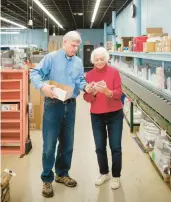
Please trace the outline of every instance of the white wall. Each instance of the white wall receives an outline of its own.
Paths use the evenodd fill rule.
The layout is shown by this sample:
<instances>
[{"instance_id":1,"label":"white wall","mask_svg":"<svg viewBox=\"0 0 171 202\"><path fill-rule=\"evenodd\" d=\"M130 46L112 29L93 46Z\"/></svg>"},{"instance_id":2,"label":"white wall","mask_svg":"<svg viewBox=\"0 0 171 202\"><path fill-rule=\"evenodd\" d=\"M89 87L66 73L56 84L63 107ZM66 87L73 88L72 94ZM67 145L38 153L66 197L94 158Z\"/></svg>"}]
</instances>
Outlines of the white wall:
<instances>
[{"instance_id":1,"label":"white wall","mask_svg":"<svg viewBox=\"0 0 171 202\"><path fill-rule=\"evenodd\" d=\"M171 35L171 0L141 0L141 34L144 35L146 34L146 27L162 27L164 33L169 33L167 34ZM135 23L135 18L131 18L130 9L130 5L133 3L131 3L117 16L116 23L116 33L120 36L135 36L136 29L135 28L136 24Z\"/></svg>"},{"instance_id":2,"label":"white wall","mask_svg":"<svg viewBox=\"0 0 171 202\"><path fill-rule=\"evenodd\" d=\"M136 29L135 18L132 18L131 16L130 9L130 5L132 4L128 5L128 7L124 9L125 10L118 15L120 16L117 16L116 23L116 34L119 36L123 36L125 37L130 36L134 36L136 31Z\"/></svg>"},{"instance_id":3,"label":"white wall","mask_svg":"<svg viewBox=\"0 0 171 202\"><path fill-rule=\"evenodd\" d=\"M142 12L141 10L142 18L142 24L141 28L142 30L142 34L145 34L146 32L146 27L162 27L164 33L169 33L167 34L171 35L171 0L142 0Z\"/></svg>"}]
</instances>

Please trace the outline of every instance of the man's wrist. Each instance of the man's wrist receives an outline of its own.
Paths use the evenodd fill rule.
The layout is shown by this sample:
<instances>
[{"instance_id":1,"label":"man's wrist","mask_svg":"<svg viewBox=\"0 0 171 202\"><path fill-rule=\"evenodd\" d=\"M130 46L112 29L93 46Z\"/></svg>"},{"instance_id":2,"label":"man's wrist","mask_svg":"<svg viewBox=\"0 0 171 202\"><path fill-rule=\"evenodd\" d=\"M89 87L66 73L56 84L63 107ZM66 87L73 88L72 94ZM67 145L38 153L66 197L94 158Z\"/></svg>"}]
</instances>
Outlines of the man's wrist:
<instances>
[{"instance_id":1,"label":"man's wrist","mask_svg":"<svg viewBox=\"0 0 171 202\"><path fill-rule=\"evenodd\" d=\"M86 84L83 88L83 92L87 93L86 88L87 85Z\"/></svg>"}]
</instances>

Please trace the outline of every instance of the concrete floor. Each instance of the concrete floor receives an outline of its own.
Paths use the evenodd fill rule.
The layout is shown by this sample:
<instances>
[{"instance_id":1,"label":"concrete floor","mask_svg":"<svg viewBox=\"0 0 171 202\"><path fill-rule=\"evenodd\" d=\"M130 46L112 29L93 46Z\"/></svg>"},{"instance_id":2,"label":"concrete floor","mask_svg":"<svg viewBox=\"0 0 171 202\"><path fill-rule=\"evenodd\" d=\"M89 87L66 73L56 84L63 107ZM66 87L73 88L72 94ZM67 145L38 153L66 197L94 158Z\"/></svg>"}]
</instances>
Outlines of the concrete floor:
<instances>
[{"instance_id":1,"label":"concrete floor","mask_svg":"<svg viewBox=\"0 0 171 202\"><path fill-rule=\"evenodd\" d=\"M145 154L141 150L135 142L129 133L129 129L126 123L124 123L123 138L123 168L121 180L121 188L115 191L110 189L110 181L107 182L100 187L96 187L94 184L95 179L98 174L98 168L91 129L89 111L89 105L84 102L80 96L77 103L77 116L75 134L75 147L73 156L72 167L70 175L77 180L78 184L77 188L68 188L63 185L55 183L53 183L55 195L52 199L46 199L41 195L42 185L40 174L42 170L41 164L42 144L41 131L32 131L31 135L33 147L32 151L28 155L21 158L17 156L2 156L2 170L8 168L16 172L17 176L12 178L10 182L11 190L11 202L47 202L45 201L54 202L149 202L153 201L158 202L171 202L171 192L167 185L162 180ZM111 166L111 158L108 159ZM110 156L110 151L108 150L109 158Z\"/></svg>"}]
</instances>

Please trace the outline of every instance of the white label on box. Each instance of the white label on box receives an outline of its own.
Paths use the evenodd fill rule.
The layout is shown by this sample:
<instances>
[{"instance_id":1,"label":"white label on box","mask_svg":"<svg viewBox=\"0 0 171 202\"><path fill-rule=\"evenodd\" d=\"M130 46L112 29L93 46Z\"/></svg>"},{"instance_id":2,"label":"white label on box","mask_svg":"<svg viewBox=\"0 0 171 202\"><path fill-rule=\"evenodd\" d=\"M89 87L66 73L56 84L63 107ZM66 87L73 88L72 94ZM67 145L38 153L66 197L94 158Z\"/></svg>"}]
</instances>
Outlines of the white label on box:
<instances>
[{"instance_id":1,"label":"white label on box","mask_svg":"<svg viewBox=\"0 0 171 202\"><path fill-rule=\"evenodd\" d=\"M10 111L10 105L8 104L2 104L1 107L1 111Z\"/></svg>"}]
</instances>

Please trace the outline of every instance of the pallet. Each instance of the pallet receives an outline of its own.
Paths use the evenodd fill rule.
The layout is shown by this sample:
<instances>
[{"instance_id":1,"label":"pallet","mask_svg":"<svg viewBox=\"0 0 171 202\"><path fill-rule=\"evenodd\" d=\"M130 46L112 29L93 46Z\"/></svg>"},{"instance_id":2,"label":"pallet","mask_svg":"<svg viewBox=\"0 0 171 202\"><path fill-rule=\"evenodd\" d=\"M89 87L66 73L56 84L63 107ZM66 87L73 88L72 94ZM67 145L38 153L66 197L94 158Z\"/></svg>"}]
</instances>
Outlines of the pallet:
<instances>
[{"instance_id":1,"label":"pallet","mask_svg":"<svg viewBox=\"0 0 171 202\"><path fill-rule=\"evenodd\" d=\"M153 160L152 157L152 152L149 152L148 155L151 162L154 167L158 173L165 183L171 183L170 182L170 175L168 175L162 172L161 171ZM171 186L169 184L167 185Z\"/></svg>"},{"instance_id":2,"label":"pallet","mask_svg":"<svg viewBox=\"0 0 171 202\"><path fill-rule=\"evenodd\" d=\"M149 146L144 146L144 145L138 136L136 132L136 136L133 137L136 142L140 148L144 153L148 153L154 149L152 148L147 147Z\"/></svg>"}]
</instances>

